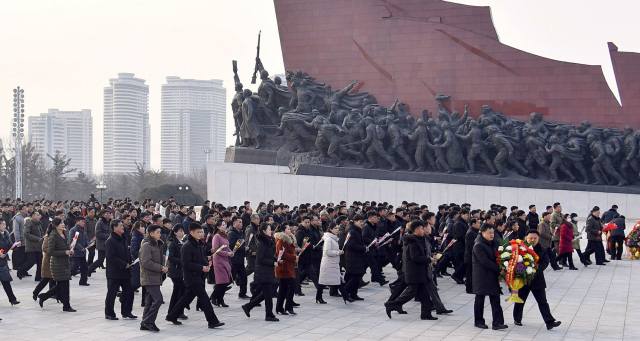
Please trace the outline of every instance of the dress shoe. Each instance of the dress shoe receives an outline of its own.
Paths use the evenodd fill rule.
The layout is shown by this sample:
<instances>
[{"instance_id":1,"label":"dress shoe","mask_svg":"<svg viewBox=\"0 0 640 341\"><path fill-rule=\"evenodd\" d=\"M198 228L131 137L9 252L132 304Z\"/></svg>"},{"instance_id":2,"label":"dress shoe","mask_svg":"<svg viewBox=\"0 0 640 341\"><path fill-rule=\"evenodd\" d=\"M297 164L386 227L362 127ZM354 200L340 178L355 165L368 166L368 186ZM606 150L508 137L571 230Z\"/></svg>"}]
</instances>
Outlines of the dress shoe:
<instances>
[{"instance_id":1,"label":"dress shoe","mask_svg":"<svg viewBox=\"0 0 640 341\"><path fill-rule=\"evenodd\" d=\"M247 317L250 317L250 311L251 309L245 305L242 305L241 307Z\"/></svg>"},{"instance_id":2,"label":"dress shoe","mask_svg":"<svg viewBox=\"0 0 640 341\"><path fill-rule=\"evenodd\" d=\"M265 318L265 321L272 322L277 322L280 320L274 316L270 316Z\"/></svg>"},{"instance_id":3,"label":"dress shoe","mask_svg":"<svg viewBox=\"0 0 640 341\"><path fill-rule=\"evenodd\" d=\"M38 304L39 304L41 308L43 308L43 304L45 300L42 296L43 295L38 295Z\"/></svg>"},{"instance_id":4,"label":"dress shoe","mask_svg":"<svg viewBox=\"0 0 640 341\"><path fill-rule=\"evenodd\" d=\"M181 322L176 319L170 320L172 319L165 318L165 320L170 322L174 324L175 325L182 325L182 322Z\"/></svg>"},{"instance_id":5,"label":"dress shoe","mask_svg":"<svg viewBox=\"0 0 640 341\"><path fill-rule=\"evenodd\" d=\"M287 311L289 315L296 315L298 314L293 311L293 310L289 310Z\"/></svg>"},{"instance_id":6,"label":"dress shoe","mask_svg":"<svg viewBox=\"0 0 640 341\"><path fill-rule=\"evenodd\" d=\"M400 309L396 311L398 312L396 313L401 314L408 314L408 312L401 309Z\"/></svg>"},{"instance_id":7,"label":"dress shoe","mask_svg":"<svg viewBox=\"0 0 640 341\"><path fill-rule=\"evenodd\" d=\"M130 313L129 314L123 315L121 316L124 318L135 319L139 318L138 317Z\"/></svg>"},{"instance_id":8,"label":"dress shoe","mask_svg":"<svg viewBox=\"0 0 640 341\"><path fill-rule=\"evenodd\" d=\"M32 275L28 273L25 272L23 275L25 277L32 277Z\"/></svg>"},{"instance_id":9,"label":"dress shoe","mask_svg":"<svg viewBox=\"0 0 640 341\"><path fill-rule=\"evenodd\" d=\"M390 282L388 280L384 280L379 282L380 286L384 286L386 284Z\"/></svg>"},{"instance_id":10,"label":"dress shoe","mask_svg":"<svg viewBox=\"0 0 640 341\"><path fill-rule=\"evenodd\" d=\"M454 311L452 310L443 310L445 311L436 312L437 315L448 314L452 313Z\"/></svg>"},{"instance_id":11,"label":"dress shoe","mask_svg":"<svg viewBox=\"0 0 640 341\"><path fill-rule=\"evenodd\" d=\"M182 314L177 318L183 320L187 320L188 318L189 317L183 314Z\"/></svg>"},{"instance_id":12,"label":"dress shoe","mask_svg":"<svg viewBox=\"0 0 640 341\"><path fill-rule=\"evenodd\" d=\"M33 293L33 300L36 301L37 301L38 297L39 296L35 293Z\"/></svg>"},{"instance_id":13,"label":"dress shoe","mask_svg":"<svg viewBox=\"0 0 640 341\"><path fill-rule=\"evenodd\" d=\"M349 297L343 297L344 303L346 304L347 302L351 303L355 302L355 300Z\"/></svg>"},{"instance_id":14,"label":"dress shoe","mask_svg":"<svg viewBox=\"0 0 640 341\"><path fill-rule=\"evenodd\" d=\"M148 323L144 323L140 326L144 326L146 329L147 330L151 331L158 332L160 331L158 327L154 324Z\"/></svg>"},{"instance_id":15,"label":"dress shoe","mask_svg":"<svg viewBox=\"0 0 640 341\"><path fill-rule=\"evenodd\" d=\"M293 302L292 305L294 307L299 307L300 305L300 304Z\"/></svg>"},{"instance_id":16,"label":"dress shoe","mask_svg":"<svg viewBox=\"0 0 640 341\"><path fill-rule=\"evenodd\" d=\"M20 302L16 300L12 301L10 303L12 306L20 304Z\"/></svg>"},{"instance_id":17,"label":"dress shoe","mask_svg":"<svg viewBox=\"0 0 640 341\"><path fill-rule=\"evenodd\" d=\"M604 262L606 263L611 262L609 260L605 259ZM26 274L26 276L30 276L32 275Z\"/></svg>"},{"instance_id":18,"label":"dress shoe","mask_svg":"<svg viewBox=\"0 0 640 341\"><path fill-rule=\"evenodd\" d=\"M513 323L517 326L522 326L522 323L520 321L516 321Z\"/></svg>"},{"instance_id":19,"label":"dress shoe","mask_svg":"<svg viewBox=\"0 0 640 341\"><path fill-rule=\"evenodd\" d=\"M474 324L474 327L482 329L488 329L488 326L485 324Z\"/></svg>"},{"instance_id":20,"label":"dress shoe","mask_svg":"<svg viewBox=\"0 0 640 341\"><path fill-rule=\"evenodd\" d=\"M428 316L424 317L421 317L421 320L438 320L438 318L433 316Z\"/></svg>"},{"instance_id":21,"label":"dress shoe","mask_svg":"<svg viewBox=\"0 0 640 341\"><path fill-rule=\"evenodd\" d=\"M283 311L276 311L277 314L282 315L289 315L287 312Z\"/></svg>"},{"instance_id":22,"label":"dress shoe","mask_svg":"<svg viewBox=\"0 0 640 341\"><path fill-rule=\"evenodd\" d=\"M386 313L389 319L391 319L392 318L391 313L394 309L392 309L388 307L387 308L385 304L385 307Z\"/></svg>"},{"instance_id":23,"label":"dress shoe","mask_svg":"<svg viewBox=\"0 0 640 341\"><path fill-rule=\"evenodd\" d=\"M246 295L241 295L243 296L238 296L239 299L251 299L251 297Z\"/></svg>"},{"instance_id":24,"label":"dress shoe","mask_svg":"<svg viewBox=\"0 0 640 341\"><path fill-rule=\"evenodd\" d=\"M79 286L90 286L90 284L88 283L80 283Z\"/></svg>"},{"instance_id":25,"label":"dress shoe","mask_svg":"<svg viewBox=\"0 0 640 341\"><path fill-rule=\"evenodd\" d=\"M298 296L305 296L305 294L301 292L296 294Z\"/></svg>"},{"instance_id":26,"label":"dress shoe","mask_svg":"<svg viewBox=\"0 0 640 341\"><path fill-rule=\"evenodd\" d=\"M326 304L328 303L321 298L316 298L316 303L321 304Z\"/></svg>"},{"instance_id":27,"label":"dress shoe","mask_svg":"<svg viewBox=\"0 0 640 341\"><path fill-rule=\"evenodd\" d=\"M501 325L493 326L492 329L494 330L498 330L507 329L508 327L509 326L503 324Z\"/></svg>"},{"instance_id":28,"label":"dress shoe","mask_svg":"<svg viewBox=\"0 0 640 341\"><path fill-rule=\"evenodd\" d=\"M68 312L76 312L76 310L71 307L67 307L69 308L63 308L63 311Z\"/></svg>"},{"instance_id":29,"label":"dress shoe","mask_svg":"<svg viewBox=\"0 0 640 341\"><path fill-rule=\"evenodd\" d=\"M578 268L574 267L570 267L569 270L578 270Z\"/></svg>"},{"instance_id":30,"label":"dress shoe","mask_svg":"<svg viewBox=\"0 0 640 341\"><path fill-rule=\"evenodd\" d=\"M141 330L149 331L151 329L147 328L144 324L141 324L140 329Z\"/></svg>"},{"instance_id":31,"label":"dress shoe","mask_svg":"<svg viewBox=\"0 0 640 341\"><path fill-rule=\"evenodd\" d=\"M358 296L355 296L350 298L354 299L352 300L361 301L365 299Z\"/></svg>"},{"instance_id":32,"label":"dress shoe","mask_svg":"<svg viewBox=\"0 0 640 341\"><path fill-rule=\"evenodd\" d=\"M208 324L208 328L211 329L217 328L222 326L226 324L224 323L218 322L214 324Z\"/></svg>"},{"instance_id":33,"label":"dress shoe","mask_svg":"<svg viewBox=\"0 0 640 341\"><path fill-rule=\"evenodd\" d=\"M115 316L105 315L105 319L108 320L118 320L120 319Z\"/></svg>"},{"instance_id":34,"label":"dress shoe","mask_svg":"<svg viewBox=\"0 0 640 341\"><path fill-rule=\"evenodd\" d=\"M548 330L550 330L561 325L561 321L553 321L555 322L547 323L546 325Z\"/></svg>"}]
</instances>

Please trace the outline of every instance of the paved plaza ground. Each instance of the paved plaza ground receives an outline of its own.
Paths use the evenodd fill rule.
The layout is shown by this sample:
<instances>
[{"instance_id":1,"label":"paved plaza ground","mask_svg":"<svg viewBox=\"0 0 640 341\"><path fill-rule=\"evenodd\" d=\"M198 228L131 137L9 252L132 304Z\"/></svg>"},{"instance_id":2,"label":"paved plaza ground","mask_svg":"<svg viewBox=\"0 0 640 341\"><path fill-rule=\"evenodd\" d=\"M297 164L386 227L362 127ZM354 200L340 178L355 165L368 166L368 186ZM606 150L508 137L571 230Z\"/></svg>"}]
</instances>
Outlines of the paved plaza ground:
<instances>
[{"instance_id":1,"label":"paved plaza ground","mask_svg":"<svg viewBox=\"0 0 640 341\"><path fill-rule=\"evenodd\" d=\"M330 340L536 340L640 340L640 310L636 306L640 301L640 293L636 296L630 292L633 283L640 283L640 261L613 261L606 266L579 266L579 271L560 270L555 272L549 268L545 273L548 287L547 295L554 317L563 322L559 328L547 331L532 296L526 306L522 327L514 326L512 316L513 304L502 301L502 306L509 329L503 331L481 330L473 327L473 295L465 294L464 285L457 285L449 278L440 279L440 294L447 308L455 310L450 316L440 316L439 321L423 321L419 319L419 304L413 301L404 306L409 315L393 315L393 319L387 319L383 305L389 296L389 287L370 284L359 292L365 300L345 305L340 298L330 297L325 290L326 305L315 304L312 286L303 286L304 297L295 297L295 301L302 305L296 309L298 316L279 316L280 322L264 322L264 308L255 308L250 319L245 316L239 306L247 301L237 299L237 288L227 292L226 300L230 308L215 308L216 314L226 325L219 329L207 329L203 313L195 311L195 304L187 314L190 318L181 326L174 326L164 320L172 287L171 281L164 282L163 291L166 302L161 309L157 324L162 332L156 334L139 330L139 320L108 321L104 319L104 299L107 288L103 269L89 279L90 287L77 286L78 277L71 283L71 303L78 313L63 313L61 305L48 300L42 310L31 298L31 293L36 284L32 278L19 280L14 276L13 288L21 304L12 308L4 298L0 304L0 326L3 338L14 340L148 340ZM133 313L141 318L140 294L136 294ZM390 281L396 278L395 272L388 266L385 272ZM485 316L489 325L491 315L487 300ZM119 313L119 302L115 311ZM212 285L206 288L212 292Z\"/></svg>"}]
</instances>

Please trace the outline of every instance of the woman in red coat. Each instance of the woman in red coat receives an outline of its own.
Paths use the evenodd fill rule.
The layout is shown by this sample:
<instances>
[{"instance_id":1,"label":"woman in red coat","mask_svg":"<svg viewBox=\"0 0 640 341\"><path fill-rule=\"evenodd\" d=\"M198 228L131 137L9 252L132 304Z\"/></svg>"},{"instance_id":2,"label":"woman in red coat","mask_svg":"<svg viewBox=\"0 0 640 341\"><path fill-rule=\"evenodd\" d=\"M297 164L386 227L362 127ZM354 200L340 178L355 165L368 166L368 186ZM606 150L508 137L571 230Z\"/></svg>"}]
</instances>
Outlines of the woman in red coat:
<instances>
[{"instance_id":1,"label":"woman in red coat","mask_svg":"<svg viewBox=\"0 0 640 341\"><path fill-rule=\"evenodd\" d=\"M559 255L557 259L559 263L560 261L568 260L570 270L578 270L574 265L572 257L573 251L573 227L569 220L569 215L565 214L563 218L564 220L560 230Z\"/></svg>"},{"instance_id":2,"label":"woman in red coat","mask_svg":"<svg viewBox=\"0 0 640 341\"><path fill-rule=\"evenodd\" d=\"M277 229L275 234L276 244L276 259L280 250L284 250L281 259L283 262L278 265L275 270L275 275L280 281L276 305L276 313L283 315L297 315L293 310L293 298L295 287L295 279L296 275L295 268L295 263L298 258L296 255L296 245L295 237L291 231L291 226L287 223L282 223Z\"/></svg>"}]
</instances>

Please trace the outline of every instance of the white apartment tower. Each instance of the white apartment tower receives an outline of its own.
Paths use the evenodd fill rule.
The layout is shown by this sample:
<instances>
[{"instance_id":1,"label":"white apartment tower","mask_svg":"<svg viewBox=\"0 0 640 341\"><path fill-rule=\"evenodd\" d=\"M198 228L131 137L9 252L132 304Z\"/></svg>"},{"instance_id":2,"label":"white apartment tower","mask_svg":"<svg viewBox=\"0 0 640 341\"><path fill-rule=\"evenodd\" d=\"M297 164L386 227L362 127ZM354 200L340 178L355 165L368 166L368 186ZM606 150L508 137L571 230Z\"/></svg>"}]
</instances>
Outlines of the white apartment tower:
<instances>
[{"instance_id":1,"label":"white apartment tower","mask_svg":"<svg viewBox=\"0 0 640 341\"><path fill-rule=\"evenodd\" d=\"M162 99L161 108L161 168L167 172L185 174L194 169L205 167L207 160L224 162L226 138L226 90L222 85L222 80L202 80L182 79L178 77L167 77L167 84L163 84L161 92Z\"/></svg>"},{"instance_id":2,"label":"white apartment tower","mask_svg":"<svg viewBox=\"0 0 640 341\"><path fill-rule=\"evenodd\" d=\"M93 135L91 110L87 109L83 109L79 111L61 111L57 109L49 109L47 113L36 116L29 117L29 139L34 146L36 151L42 154L48 168L52 166L51 161L46 154L53 155L57 151L71 159L69 168L76 169L74 172L67 174L70 176L76 176L81 171L87 174L93 174L93 169L92 165L93 161L92 154Z\"/></svg>"},{"instance_id":3,"label":"white apartment tower","mask_svg":"<svg viewBox=\"0 0 640 341\"><path fill-rule=\"evenodd\" d=\"M135 78L133 73L119 73L118 78L110 79L110 86L104 88L104 173L124 173L136 171L136 162L148 169L150 165L150 131L148 101L149 88L143 79Z\"/></svg>"}]
</instances>

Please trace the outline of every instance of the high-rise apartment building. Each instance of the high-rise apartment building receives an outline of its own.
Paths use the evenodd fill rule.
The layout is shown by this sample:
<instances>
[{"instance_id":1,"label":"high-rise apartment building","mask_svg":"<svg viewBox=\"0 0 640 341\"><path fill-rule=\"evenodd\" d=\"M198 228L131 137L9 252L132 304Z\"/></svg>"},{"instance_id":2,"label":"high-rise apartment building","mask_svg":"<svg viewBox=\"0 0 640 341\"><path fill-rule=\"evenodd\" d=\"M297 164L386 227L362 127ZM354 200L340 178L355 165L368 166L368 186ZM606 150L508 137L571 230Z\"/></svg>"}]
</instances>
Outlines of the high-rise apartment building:
<instances>
[{"instance_id":1,"label":"high-rise apartment building","mask_svg":"<svg viewBox=\"0 0 640 341\"><path fill-rule=\"evenodd\" d=\"M222 85L222 80L202 80L182 79L178 77L167 77L167 84L162 84L161 123L161 166L164 171L175 173L187 173L195 169L202 168L208 160L213 161L224 161L226 138L226 90Z\"/></svg>"},{"instance_id":2,"label":"high-rise apartment building","mask_svg":"<svg viewBox=\"0 0 640 341\"><path fill-rule=\"evenodd\" d=\"M91 110L87 109L83 109L79 111L61 111L57 109L49 109L48 113L44 113L39 116L33 116L28 118L29 126L29 139L37 152L41 153L48 167L52 166L51 161L47 154L52 155L57 151L71 159L69 168L76 170L67 175L74 176L81 171L87 174L93 174L93 169L92 165L93 161L92 154L93 135Z\"/></svg>"},{"instance_id":3,"label":"high-rise apartment building","mask_svg":"<svg viewBox=\"0 0 640 341\"><path fill-rule=\"evenodd\" d=\"M104 88L104 146L104 173L124 173L136 171L136 162L147 170L150 166L150 130L148 104L149 88L143 79L135 78L133 73L119 73L118 78L110 79L110 86Z\"/></svg>"}]
</instances>

